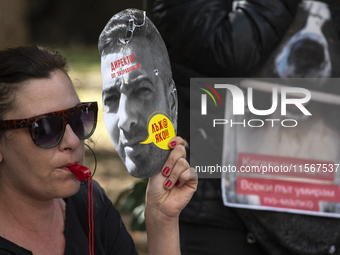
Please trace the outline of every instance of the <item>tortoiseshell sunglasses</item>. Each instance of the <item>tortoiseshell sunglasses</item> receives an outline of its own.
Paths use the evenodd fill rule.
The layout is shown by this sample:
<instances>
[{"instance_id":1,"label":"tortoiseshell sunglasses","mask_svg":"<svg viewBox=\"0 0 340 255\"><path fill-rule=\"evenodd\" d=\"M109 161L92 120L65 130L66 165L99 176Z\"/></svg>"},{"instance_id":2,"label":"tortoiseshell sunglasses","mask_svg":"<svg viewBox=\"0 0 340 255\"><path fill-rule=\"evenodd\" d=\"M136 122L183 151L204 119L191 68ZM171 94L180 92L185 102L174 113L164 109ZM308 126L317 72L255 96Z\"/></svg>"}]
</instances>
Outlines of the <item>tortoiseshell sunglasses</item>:
<instances>
[{"instance_id":1,"label":"tortoiseshell sunglasses","mask_svg":"<svg viewBox=\"0 0 340 255\"><path fill-rule=\"evenodd\" d=\"M75 107L59 111L43 114L25 119L7 120L0 121L0 130L5 130L23 128L28 127L34 144L41 148L47 149L57 146L62 140L67 124L69 124L74 132L80 140L88 139L94 132L96 127L98 107L96 102L84 102Z\"/></svg>"}]
</instances>

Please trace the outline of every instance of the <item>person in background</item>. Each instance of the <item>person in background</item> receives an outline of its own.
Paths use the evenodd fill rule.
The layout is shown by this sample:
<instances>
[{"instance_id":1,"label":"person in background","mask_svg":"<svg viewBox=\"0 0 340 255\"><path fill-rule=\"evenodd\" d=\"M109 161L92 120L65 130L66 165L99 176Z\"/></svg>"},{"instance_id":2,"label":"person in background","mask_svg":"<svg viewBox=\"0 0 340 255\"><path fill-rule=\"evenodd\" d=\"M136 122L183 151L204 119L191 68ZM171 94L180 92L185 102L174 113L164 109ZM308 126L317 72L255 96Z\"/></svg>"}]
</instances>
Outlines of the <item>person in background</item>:
<instances>
[{"instance_id":1,"label":"person in background","mask_svg":"<svg viewBox=\"0 0 340 255\"><path fill-rule=\"evenodd\" d=\"M208 147L213 152L214 158L199 159L208 165L212 162L221 162L222 139L214 140L209 132L209 127L203 124L199 127L201 131L190 134L189 122L185 121L189 117L195 120L195 112L190 110L190 78L201 77L251 77L265 64L283 37L294 20L300 1L290 0L249 0L245 1L217 0L204 1L192 0L146 0L146 6L147 14L159 30L168 48L173 73L173 77L177 87L179 104L178 134L188 141L189 149L192 144L190 137L195 137L196 142L194 146ZM296 240L288 239L284 240L280 235L283 229L268 228L278 217L268 218L268 222L264 222L258 219L266 219L254 216L252 211L224 207L222 200L220 179L199 179L198 189L193 198L181 214L180 223L182 254L235 254L335 254L338 231L334 231L333 236L326 241L318 239L318 230L326 234L328 226L335 224L324 221L315 225L310 225L312 229L316 226L320 227L307 236L310 230L307 226L301 233L298 226L301 218L309 218L306 223L310 224L316 219L302 216L286 221L282 225L288 232L290 228L298 234L291 235ZM332 10L339 9L333 1L328 1ZM214 118L213 113L206 118ZM218 132L222 135L222 126ZM296 242L302 245L294 247ZM253 233L261 232L262 236ZM340 19L335 14L334 19ZM254 226L250 231L249 225ZM307 248L313 244L314 248Z\"/></svg>"}]
</instances>

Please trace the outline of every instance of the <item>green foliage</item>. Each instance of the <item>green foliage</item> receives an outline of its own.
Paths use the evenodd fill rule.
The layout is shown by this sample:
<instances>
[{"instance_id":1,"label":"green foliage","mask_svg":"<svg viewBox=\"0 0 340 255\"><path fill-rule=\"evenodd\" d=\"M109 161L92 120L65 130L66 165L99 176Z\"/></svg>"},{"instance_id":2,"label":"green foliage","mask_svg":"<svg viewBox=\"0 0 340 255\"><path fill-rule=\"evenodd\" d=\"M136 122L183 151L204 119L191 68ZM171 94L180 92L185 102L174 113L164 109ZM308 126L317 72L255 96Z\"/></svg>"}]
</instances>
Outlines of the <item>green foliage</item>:
<instances>
[{"instance_id":1,"label":"green foliage","mask_svg":"<svg viewBox=\"0 0 340 255\"><path fill-rule=\"evenodd\" d=\"M118 209L123 213L131 213L130 227L132 231L146 231L145 224L144 212L145 208L145 198L146 188L148 183L148 179L142 179L121 192L118 197L114 204L114 206Z\"/></svg>"}]
</instances>

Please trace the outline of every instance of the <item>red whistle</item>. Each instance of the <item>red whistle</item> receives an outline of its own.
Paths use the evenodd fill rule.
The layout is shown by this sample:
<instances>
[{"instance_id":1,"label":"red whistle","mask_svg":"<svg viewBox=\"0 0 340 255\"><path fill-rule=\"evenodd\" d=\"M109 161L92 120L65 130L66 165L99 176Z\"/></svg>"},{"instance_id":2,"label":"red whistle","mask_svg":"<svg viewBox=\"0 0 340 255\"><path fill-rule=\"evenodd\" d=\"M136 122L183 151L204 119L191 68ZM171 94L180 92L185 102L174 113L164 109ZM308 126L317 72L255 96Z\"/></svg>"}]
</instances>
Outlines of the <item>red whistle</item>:
<instances>
[{"instance_id":1,"label":"red whistle","mask_svg":"<svg viewBox=\"0 0 340 255\"><path fill-rule=\"evenodd\" d=\"M82 182L91 177L91 172L87 167L77 164L76 164L68 167L70 171L74 174L78 181Z\"/></svg>"}]
</instances>

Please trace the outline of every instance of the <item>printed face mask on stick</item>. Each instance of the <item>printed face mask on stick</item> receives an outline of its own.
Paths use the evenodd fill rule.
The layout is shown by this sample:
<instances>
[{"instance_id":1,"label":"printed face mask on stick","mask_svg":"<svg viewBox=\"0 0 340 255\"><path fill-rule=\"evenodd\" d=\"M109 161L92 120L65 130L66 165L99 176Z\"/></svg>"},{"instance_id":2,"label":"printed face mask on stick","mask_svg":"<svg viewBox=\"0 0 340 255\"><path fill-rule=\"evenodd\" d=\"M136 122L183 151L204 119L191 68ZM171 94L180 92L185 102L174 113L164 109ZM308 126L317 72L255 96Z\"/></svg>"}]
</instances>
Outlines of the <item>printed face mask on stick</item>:
<instances>
[{"instance_id":1,"label":"printed face mask on stick","mask_svg":"<svg viewBox=\"0 0 340 255\"><path fill-rule=\"evenodd\" d=\"M169 141L175 136L177 120L177 95L175 85L173 81L168 54L164 43L159 33L153 24L146 16L144 11L133 9L127 9L113 16L104 29L99 38L99 51L101 55L101 71L103 83L103 89L104 121L113 145L132 176L140 178L150 177L160 172L170 152Z\"/></svg>"}]
</instances>

